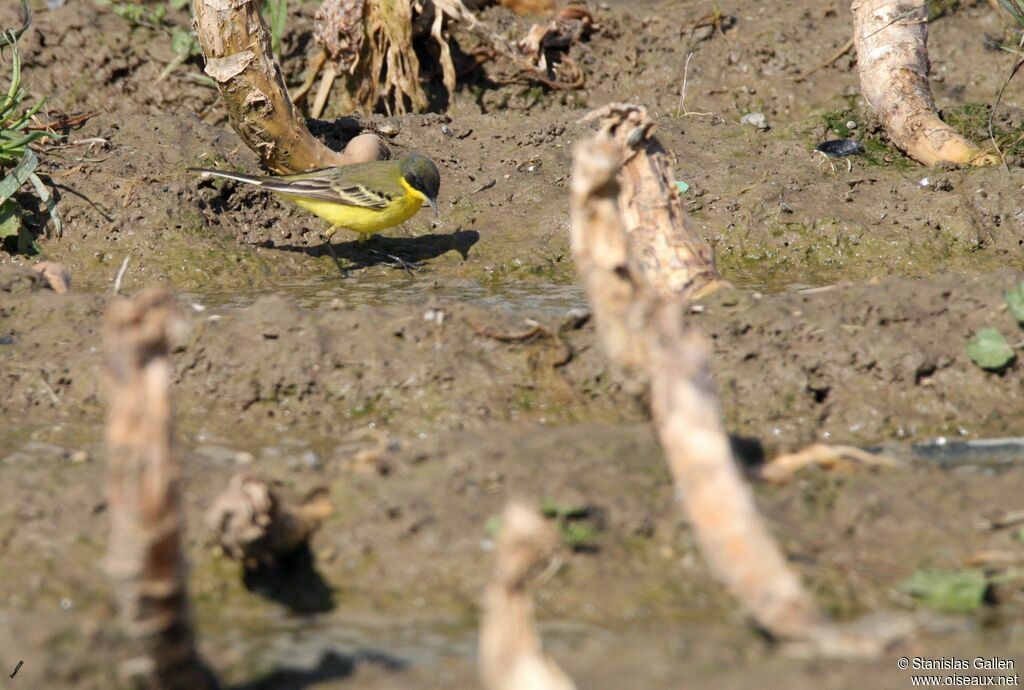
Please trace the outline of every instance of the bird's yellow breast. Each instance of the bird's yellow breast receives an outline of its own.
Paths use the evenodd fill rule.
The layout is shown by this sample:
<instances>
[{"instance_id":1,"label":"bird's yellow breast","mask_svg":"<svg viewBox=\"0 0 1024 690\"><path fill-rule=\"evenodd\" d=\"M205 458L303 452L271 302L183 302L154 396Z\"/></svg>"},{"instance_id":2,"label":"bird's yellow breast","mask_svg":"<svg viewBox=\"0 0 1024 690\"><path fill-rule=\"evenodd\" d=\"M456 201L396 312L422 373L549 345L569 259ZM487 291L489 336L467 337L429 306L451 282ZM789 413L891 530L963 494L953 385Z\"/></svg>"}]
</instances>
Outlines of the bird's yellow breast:
<instances>
[{"instance_id":1,"label":"bird's yellow breast","mask_svg":"<svg viewBox=\"0 0 1024 690\"><path fill-rule=\"evenodd\" d=\"M332 226L347 229L365 236L402 223L409 219L419 211L425 198L422 194L408 186L403 179L402 184L406 189L406 193L393 201L386 207L382 209L354 206L284 194L281 195L299 206L328 221Z\"/></svg>"}]
</instances>

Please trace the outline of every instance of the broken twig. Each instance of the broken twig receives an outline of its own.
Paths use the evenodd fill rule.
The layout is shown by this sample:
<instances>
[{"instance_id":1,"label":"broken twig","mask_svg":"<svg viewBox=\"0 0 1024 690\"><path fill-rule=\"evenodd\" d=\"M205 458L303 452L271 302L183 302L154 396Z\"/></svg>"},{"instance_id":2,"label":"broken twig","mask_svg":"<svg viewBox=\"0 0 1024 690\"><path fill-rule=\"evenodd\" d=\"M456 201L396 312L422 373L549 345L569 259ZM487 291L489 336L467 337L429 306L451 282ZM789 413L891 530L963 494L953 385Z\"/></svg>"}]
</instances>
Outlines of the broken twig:
<instances>
[{"instance_id":1,"label":"broken twig","mask_svg":"<svg viewBox=\"0 0 1024 690\"><path fill-rule=\"evenodd\" d=\"M206 521L226 555L242 562L248 569L272 565L278 557L286 555L305 543L326 517L332 513L332 507L325 490L314 492L298 505L288 505L268 481L236 474L230 481L228 488L215 498L206 515Z\"/></svg>"},{"instance_id":2,"label":"broken twig","mask_svg":"<svg viewBox=\"0 0 1024 690\"><path fill-rule=\"evenodd\" d=\"M489 690L575 690L572 681L543 650L534 620L530 586L537 581L557 544L556 532L536 512L518 504L511 504L503 511L501 531L497 540L495 573L485 593L483 618L480 635L480 671L484 686Z\"/></svg>"},{"instance_id":3,"label":"broken twig","mask_svg":"<svg viewBox=\"0 0 1024 690\"><path fill-rule=\"evenodd\" d=\"M144 686L158 690L212 690L218 684L197 653L188 601L186 567L181 543L184 519L180 499L180 462L172 440L172 414L169 396L171 368L168 356L172 343L182 340L186 325L172 296L164 290L149 290L130 300L117 298L106 311L106 380L109 402L106 436L109 457L108 486L111 526L106 563L108 572L117 584L115 589L127 630L141 649L141 655L124 666L124 674L141 679Z\"/></svg>"}]
</instances>

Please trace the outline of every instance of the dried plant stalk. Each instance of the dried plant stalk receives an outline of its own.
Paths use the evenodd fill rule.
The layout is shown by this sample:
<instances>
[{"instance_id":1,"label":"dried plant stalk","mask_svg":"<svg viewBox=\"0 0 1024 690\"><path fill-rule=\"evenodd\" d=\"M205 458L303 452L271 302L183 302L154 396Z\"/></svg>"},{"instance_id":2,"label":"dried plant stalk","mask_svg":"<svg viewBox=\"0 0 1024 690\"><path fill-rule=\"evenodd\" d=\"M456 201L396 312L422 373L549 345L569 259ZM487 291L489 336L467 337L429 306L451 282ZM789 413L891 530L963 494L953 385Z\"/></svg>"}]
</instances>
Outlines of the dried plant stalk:
<instances>
[{"instance_id":1,"label":"dried plant stalk","mask_svg":"<svg viewBox=\"0 0 1024 690\"><path fill-rule=\"evenodd\" d=\"M621 189L617 177L621 161L620 148L605 136L598 136L577 145L574 155L574 168L571 185L571 246L585 284L601 341L624 386L636 395L647 388L647 361L646 344L641 335L647 321L646 304L634 297L638 288L628 267L629 261L624 229L619 213L618 200Z\"/></svg>"},{"instance_id":2,"label":"dried plant stalk","mask_svg":"<svg viewBox=\"0 0 1024 690\"><path fill-rule=\"evenodd\" d=\"M369 114L382 102L387 111L402 114L408 110L421 111L427 107L427 99L419 80L419 61L412 44L412 5L410 0L325 0L317 14L314 29L314 39L322 48L328 59L313 113L322 110L335 79L340 76L344 83L343 100L339 107L342 112L362 111ZM444 58L442 54L442 64L447 69Z\"/></svg>"},{"instance_id":3,"label":"dried plant stalk","mask_svg":"<svg viewBox=\"0 0 1024 690\"><path fill-rule=\"evenodd\" d=\"M654 124L643 107L625 104L611 104L591 112L583 121L599 123L599 137L610 142L618 149L621 163L617 176L619 187L617 202L628 244L628 255L636 272L659 297L685 299L718 285L718 277L711 248L694 230L676 192L674 175L667 154L652 133Z\"/></svg>"},{"instance_id":4,"label":"dried plant stalk","mask_svg":"<svg viewBox=\"0 0 1024 690\"><path fill-rule=\"evenodd\" d=\"M205 72L215 80L226 105L232 127L268 168L278 173L292 173L319 168L387 158L387 147L373 134L363 134L353 139L342 153L334 152L311 135L292 102L272 50L269 32L259 12L257 0L192 0L196 29L206 60Z\"/></svg>"},{"instance_id":5,"label":"dried plant stalk","mask_svg":"<svg viewBox=\"0 0 1024 690\"><path fill-rule=\"evenodd\" d=\"M738 471L721 419L718 401L708 369L708 345L702 336L685 333L681 323L682 304L669 301L658 308L649 338L651 376L651 403L659 437L664 448L677 493L703 553L714 571L722 578L730 591L745 604L759 624L776 636L791 638L806 637L824 623L824 616L809 597L761 520L749 489Z\"/></svg>"},{"instance_id":6,"label":"dried plant stalk","mask_svg":"<svg viewBox=\"0 0 1024 690\"><path fill-rule=\"evenodd\" d=\"M625 104L612 104L591 112L584 120L598 124L598 135L576 147L572 192L572 215L571 244L590 296L601 338L625 385L634 392L647 389L648 361L643 333L649 320L649 308L657 298L683 299L703 293L721 284L714 265L712 249L696 234L678 198L668 157L652 134L653 124L643 107Z\"/></svg>"},{"instance_id":7,"label":"dried plant stalk","mask_svg":"<svg viewBox=\"0 0 1024 690\"><path fill-rule=\"evenodd\" d=\"M759 477L762 481L775 484L782 484L790 480L800 471L808 467L816 467L832 471L849 471L869 469L892 468L898 466L898 462L889 456L867 452L857 447L840 445L813 444L800 450L779 455L760 468Z\"/></svg>"},{"instance_id":8,"label":"dried plant stalk","mask_svg":"<svg viewBox=\"0 0 1024 690\"><path fill-rule=\"evenodd\" d=\"M214 533L219 544L229 557L242 561L247 568L272 565L279 556L288 554L307 541L322 522L333 511L325 491L316 491L299 505L288 505L270 483L260 479L236 474L231 480L228 488L216 497L206 515L207 524Z\"/></svg>"},{"instance_id":9,"label":"dried plant stalk","mask_svg":"<svg viewBox=\"0 0 1024 690\"><path fill-rule=\"evenodd\" d=\"M925 0L854 0L851 7L854 17L854 38L862 93L880 120L893 143L919 162L929 166L944 161L963 164L984 165L998 163L998 157L983 152L938 118L928 79L929 63L927 49L927 13Z\"/></svg>"},{"instance_id":10,"label":"dried plant stalk","mask_svg":"<svg viewBox=\"0 0 1024 690\"><path fill-rule=\"evenodd\" d=\"M423 111L428 103L419 78L419 62L413 47L413 8L431 18L430 33L439 50L438 61L449 100L453 97L456 85L456 73L444 19L458 23L479 38L492 56L500 56L514 65L516 72L512 78L498 81L534 81L555 89L580 88L583 84L583 72L567 57L563 58L563 78L549 77L542 47L556 44L566 49L591 29L594 22L585 8L573 4L548 24L534 27L526 39L517 46L492 30L472 13L461 0L431 0L423 5L406 0L326 0L316 18L314 37L328 59L312 111L315 115L323 106L336 78L341 76L346 90L338 107L342 112L371 111L381 104L390 112ZM518 11L528 10L549 11L554 5L547 0L512 3ZM301 92L305 93L309 85L308 79Z\"/></svg>"},{"instance_id":11,"label":"dried plant stalk","mask_svg":"<svg viewBox=\"0 0 1024 690\"><path fill-rule=\"evenodd\" d=\"M586 119L599 122L599 133L576 146L572 186L572 247L585 281L601 337L609 356L636 389L651 386L655 417L679 495L685 506L702 551L720 578L764 627L778 636L807 636L823 620L760 520L749 491L738 471L719 415L716 395L708 386L703 344L692 338L684 339L677 322L667 322L668 314L678 319L686 297L716 281L710 253L690 229L684 213L667 184L672 174L658 143L650 140L651 126L642 107L616 104L598 110Z\"/></svg>"},{"instance_id":12,"label":"dried plant stalk","mask_svg":"<svg viewBox=\"0 0 1024 690\"><path fill-rule=\"evenodd\" d=\"M172 412L169 398L170 364L168 358L170 343L182 339L185 323L171 295L161 289L141 293L133 300L120 299L112 303L106 314L106 383L110 398L106 434L109 457L108 487L111 530L106 564L109 574L114 578L122 616L142 651L142 656L129 664L132 675L142 675L146 687L164 690L203 690L218 684L197 653L188 602L185 563L181 548L183 517L180 502L180 467L172 440Z\"/></svg>"},{"instance_id":13,"label":"dried plant stalk","mask_svg":"<svg viewBox=\"0 0 1024 690\"><path fill-rule=\"evenodd\" d=\"M419 61L412 44L412 8L409 0L369 0L366 21L367 42L372 48L367 59L368 71L356 86L357 102L374 104L378 97L383 98L387 110L401 114L406 112L406 98L414 112L424 111L428 102L419 81Z\"/></svg>"},{"instance_id":14,"label":"dried plant stalk","mask_svg":"<svg viewBox=\"0 0 1024 690\"><path fill-rule=\"evenodd\" d=\"M575 690L572 681L544 652L535 625L529 588L540 566L544 565L558 544L553 528L535 512L519 504L510 504L504 511L501 531L497 541L495 574L485 593L483 617L480 636L480 672L484 687L488 690Z\"/></svg>"},{"instance_id":15,"label":"dried plant stalk","mask_svg":"<svg viewBox=\"0 0 1024 690\"><path fill-rule=\"evenodd\" d=\"M546 65L535 64L513 44L495 32L473 15L461 0L432 0L436 12L441 13L460 24L472 33L493 51L513 64L522 76L554 89L565 89L580 88L583 84L583 73L576 69L572 79L566 82L549 78L547 74ZM577 11L568 13L566 19L575 19L589 28L591 21L588 13L584 9L581 14ZM560 29L554 22L545 32L556 32ZM522 47L529 53L532 49L529 44ZM536 53L533 58L538 60L542 59L542 55Z\"/></svg>"},{"instance_id":16,"label":"dried plant stalk","mask_svg":"<svg viewBox=\"0 0 1024 690\"><path fill-rule=\"evenodd\" d=\"M342 72L350 72L356 67L361 55L366 35L364 20L366 0L324 0L314 16L314 41L322 47L326 55L333 60L338 70Z\"/></svg>"}]
</instances>

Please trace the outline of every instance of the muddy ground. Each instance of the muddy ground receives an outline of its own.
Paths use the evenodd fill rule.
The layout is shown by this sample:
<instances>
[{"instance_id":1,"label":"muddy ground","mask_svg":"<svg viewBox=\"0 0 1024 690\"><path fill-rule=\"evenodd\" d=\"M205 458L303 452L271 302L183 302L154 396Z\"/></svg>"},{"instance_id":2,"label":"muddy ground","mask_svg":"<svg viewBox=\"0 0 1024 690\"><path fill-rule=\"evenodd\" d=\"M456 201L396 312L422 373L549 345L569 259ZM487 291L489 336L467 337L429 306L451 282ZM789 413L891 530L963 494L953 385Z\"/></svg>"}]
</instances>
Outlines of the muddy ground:
<instances>
[{"instance_id":1,"label":"muddy ground","mask_svg":"<svg viewBox=\"0 0 1024 690\"><path fill-rule=\"evenodd\" d=\"M595 10L601 28L572 54L587 72L587 88L565 94L470 79L446 115L374 116L399 128L393 148L426 152L442 167L442 215L423 214L379 239L374 253L346 241L337 250L352 270L343 278L319 242L320 222L256 190L194 178L185 167L217 165L256 171L256 159L228 127L215 91L197 82L198 58L157 80L172 55L166 31L128 23L104 5L72 0L55 11L39 10L23 43L29 87L59 112L97 112L65 145L43 157L65 220L64 237L39 240L44 254L71 269L74 290L61 296L44 289L24 268L35 260L0 251L0 472L0 664L17 678L0 677L0 688L106 688L116 686L116 662L126 654L100 564L107 532L103 483L102 312L124 259L123 293L165 284L177 290L193 327L174 355L178 437L185 456L192 590L204 654L236 688L473 688L478 600L489 566L493 518L509 498L588 511L586 530L567 536L562 565L538 595L538 613L549 649L583 688L751 687L822 688L909 687L896 656L1009 656L1021 648L1024 593L1011 577L972 615L937 614L917 605L898 586L917 569L956 569L982 549L1024 555L1013 531L979 532L976 521L994 509L1021 509L1024 471L1019 454L936 456L912 451L915 443L1024 435L1024 368L986 374L967 359L965 343L978 327L997 326L1013 344L1023 339L1001 296L1022 279L1024 219L1018 200L1024 176L1012 151L1008 170L924 170L886 146L860 100L850 55L800 82L793 78L824 60L851 34L846 3L612 2ZM577 121L587 109L613 100L639 101L657 115L658 136L675 157L690 213L732 286L708 296L688 318L714 342L713 370L728 427L749 461L819 440L881 446L914 461L908 469L846 477L810 475L781 488L756 487L770 526L821 605L843 621L883 610L912 610L924 627L919 639L887 658L869 663L804 661L766 642L713 582L673 501L669 478L644 409L617 389L597 342L569 251L567 191L573 144L588 133ZM274 478L294 495L326 485L338 509L287 575L242 580L239 568L212 550L200 518L213 495L240 469ZM983 3L943 3L948 12L930 26L933 85L940 108L973 135L1014 60L991 43L1013 39L1005 17ZM304 70L315 3L292 4L283 50L285 70L296 83ZM870 154L832 168L810 150L852 120ZM559 335L504 343L487 333L523 330L525 318L537 320ZM1021 86L1013 83L997 125L1011 136L1020 126ZM725 34L688 28L717 6L729 18ZM523 30L530 21L493 8L484 17L504 30ZM767 132L738 124L751 110L765 113ZM351 130L341 121L314 128L335 140ZM679 99L687 48L692 49L685 104ZM419 264L414 274L393 267L385 254ZM15 24L15 7L0 7L0 25Z\"/></svg>"}]
</instances>

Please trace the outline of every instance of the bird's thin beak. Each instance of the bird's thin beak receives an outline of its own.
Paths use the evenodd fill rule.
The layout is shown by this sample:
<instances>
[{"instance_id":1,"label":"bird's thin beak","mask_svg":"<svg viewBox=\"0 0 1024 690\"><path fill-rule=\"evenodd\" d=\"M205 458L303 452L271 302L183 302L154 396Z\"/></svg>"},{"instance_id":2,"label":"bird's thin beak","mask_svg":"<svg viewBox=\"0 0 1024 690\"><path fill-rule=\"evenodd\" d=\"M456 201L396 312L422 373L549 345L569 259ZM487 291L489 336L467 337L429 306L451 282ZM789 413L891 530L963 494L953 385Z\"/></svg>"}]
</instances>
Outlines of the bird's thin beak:
<instances>
[{"instance_id":1,"label":"bird's thin beak","mask_svg":"<svg viewBox=\"0 0 1024 690\"><path fill-rule=\"evenodd\" d=\"M428 202L433 210L435 215L435 217L439 216L439 212L437 204L436 198L428 198Z\"/></svg>"}]
</instances>

